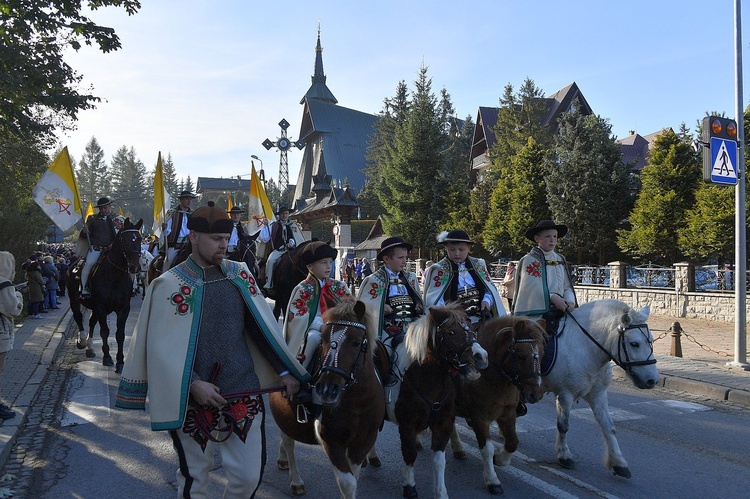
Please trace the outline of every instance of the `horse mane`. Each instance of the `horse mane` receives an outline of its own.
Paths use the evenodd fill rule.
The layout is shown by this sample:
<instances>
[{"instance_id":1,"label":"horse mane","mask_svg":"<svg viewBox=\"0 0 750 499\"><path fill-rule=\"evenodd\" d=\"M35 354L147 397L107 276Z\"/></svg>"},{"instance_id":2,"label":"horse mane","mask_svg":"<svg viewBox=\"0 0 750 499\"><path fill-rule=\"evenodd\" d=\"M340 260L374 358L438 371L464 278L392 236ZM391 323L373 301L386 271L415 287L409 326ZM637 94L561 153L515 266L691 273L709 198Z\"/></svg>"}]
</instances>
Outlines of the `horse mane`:
<instances>
[{"instance_id":1,"label":"horse mane","mask_svg":"<svg viewBox=\"0 0 750 499\"><path fill-rule=\"evenodd\" d=\"M466 317L465 312L458 303L454 302L441 306L435 306L431 307L427 314L411 324L407 331L404 344L411 362L417 361L420 365L426 360L427 354L430 348L436 348L435 341L435 336L439 324L437 324L434 316L435 312L439 313L448 314L447 321L449 323L465 321Z\"/></svg>"},{"instance_id":2,"label":"horse mane","mask_svg":"<svg viewBox=\"0 0 750 499\"><path fill-rule=\"evenodd\" d=\"M339 321L347 321L360 322L366 327L366 337L370 346L368 350L371 356L374 356L376 350L375 346L378 338L377 323L372 315L365 311L364 315L360 318L355 308L356 304L361 302L353 300L344 300L334 307L330 308L322 314L322 318L325 323Z\"/></svg>"},{"instance_id":3,"label":"horse mane","mask_svg":"<svg viewBox=\"0 0 750 499\"><path fill-rule=\"evenodd\" d=\"M645 322L646 318L639 312L626 303L615 299L602 299L582 304L574 313L580 321L578 311L582 316L585 312L589 320L589 327L591 331L605 331L607 335L604 346L609 349L613 344L618 338L617 326L623 324L622 319L623 315L628 315L632 324L641 323Z\"/></svg>"}]
</instances>

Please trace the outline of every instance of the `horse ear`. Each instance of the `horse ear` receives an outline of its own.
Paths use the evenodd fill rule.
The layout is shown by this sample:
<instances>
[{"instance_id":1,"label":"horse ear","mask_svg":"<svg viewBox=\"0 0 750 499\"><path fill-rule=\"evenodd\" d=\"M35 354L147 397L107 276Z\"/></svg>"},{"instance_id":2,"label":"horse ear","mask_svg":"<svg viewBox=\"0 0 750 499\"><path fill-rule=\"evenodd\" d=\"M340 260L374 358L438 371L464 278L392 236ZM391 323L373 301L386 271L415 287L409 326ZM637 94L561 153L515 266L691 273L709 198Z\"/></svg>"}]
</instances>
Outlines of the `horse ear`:
<instances>
[{"instance_id":1,"label":"horse ear","mask_svg":"<svg viewBox=\"0 0 750 499\"><path fill-rule=\"evenodd\" d=\"M365 304L361 301L357 300L355 303L354 307L354 311L359 321L362 321L366 314L366 308Z\"/></svg>"},{"instance_id":2,"label":"horse ear","mask_svg":"<svg viewBox=\"0 0 750 499\"><path fill-rule=\"evenodd\" d=\"M437 306L431 306L428 310L434 321L439 324L446 318L448 317L448 313L443 307Z\"/></svg>"},{"instance_id":3,"label":"horse ear","mask_svg":"<svg viewBox=\"0 0 750 499\"><path fill-rule=\"evenodd\" d=\"M129 229L132 225L132 224L129 217L126 217L123 224L123 228L127 228Z\"/></svg>"},{"instance_id":4,"label":"horse ear","mask_svg":"<svg viewBox=\"0 0 750 499\"><path fill-rule=\"evenodd\" d=\"M638 312L643 316L643 321L647 320L650 315L650 305L648 305L644 307Z\"/></svg>"},{"instance_id":5,"label":"horse ear","mask_svg":"<svg viewBox=\"0 0 750 499\"><path fill-rule=\"evenodd\" d=\"M139 219L139 220L135 226L136 229L140 230L143 224L143 219Z\"/></svg>"}]
</instances>

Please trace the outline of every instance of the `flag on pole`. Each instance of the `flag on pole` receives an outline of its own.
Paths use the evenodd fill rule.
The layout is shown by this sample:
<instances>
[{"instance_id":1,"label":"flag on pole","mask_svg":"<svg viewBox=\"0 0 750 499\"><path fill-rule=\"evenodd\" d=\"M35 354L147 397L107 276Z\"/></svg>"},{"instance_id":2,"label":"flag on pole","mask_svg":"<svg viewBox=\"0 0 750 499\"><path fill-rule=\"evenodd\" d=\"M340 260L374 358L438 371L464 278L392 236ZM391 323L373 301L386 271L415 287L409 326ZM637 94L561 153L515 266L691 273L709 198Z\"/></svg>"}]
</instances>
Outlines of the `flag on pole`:
<instances>
[{"instance_id":1,"label":"flag on pole","mask_svg":"<svg viewBox=\"0 0 750 499\"><path fill-rule=\"evenodd\" d=\"M121 207L118 206L118 215L122 217L124 217L124 214L121 208Z\"/></svg>"},{"instance_id":2,"label":"flag on pole","mask_svg":"<svg viewBox=\"0 0 750 499\"><path fill-rule=\"evenodd\" d=\"M84 222L87 221L89 216L93 216L94 214L94 210L93 205L91 201L89 201L88 206L84 215Z\"/></svg>"},{"instance_id":3,"label":"flag on pole","mask_svg":"<svg viewBox=\"0 0 750 499\"><path fill-rule=\"evenodd\" d=\"M267 196L254 167L254 163L251 161L252 170L248 206L249 223L248 224L248 234L253 235L260 231L266 222L271 223L275 220L275 215Z\"/></svg>"},{"instance_id":4,"label":"flag on pole","mask_svg":"<svg viewBox=\"0 0 750 499\"><path fill-rule=\"evenodd\" d=\"M32 197L50 219L63 231L68 229L81 219L82 208L73 168L67 148L65 146L47 170L40 179L32 191Z\"/></svg>"},{"instance_id":5,"label":"flag on pole","mask_svg":"<svg viewBox=\"0 0 750 499\"><path fill-rule=\"evenodd\" d=\"M227 208L227 213L230 218L231 218L231 215L229 215L229 210L230 212L233 207L232 198L232 194L231 191L228 195Z\"/></svg>"},{"instance_id":6,"label":"flag on pole","mask_svg":"<svg viewBox=\"0 0 750 499\"><path fill-rule=\"evenodd\" d=\"M162 231L162 223L166 223L166 214L168 207L171 203L170 197L166 190L164 183L161 153L159 151L154 178L154 220L152 228L152 233L158 237Z\"/></svg>"}]
</instances>

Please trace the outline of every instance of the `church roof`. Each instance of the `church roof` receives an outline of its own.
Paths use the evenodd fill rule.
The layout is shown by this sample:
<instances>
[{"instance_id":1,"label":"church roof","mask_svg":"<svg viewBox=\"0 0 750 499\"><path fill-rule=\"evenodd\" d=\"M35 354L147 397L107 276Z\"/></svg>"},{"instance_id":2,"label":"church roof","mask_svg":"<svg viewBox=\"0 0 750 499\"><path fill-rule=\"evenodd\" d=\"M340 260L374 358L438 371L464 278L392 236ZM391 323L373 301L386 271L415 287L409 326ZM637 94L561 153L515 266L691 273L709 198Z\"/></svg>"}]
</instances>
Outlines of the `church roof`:
<instances>
[{"instance_id":1,"label":"church roof","mask_svg":"<svg viewBox=\"0 0 750 499\"><path fill-rule=\"evenodd\" d=\"M323 70L322 53L322 48L320 38L320 29L319 27L316 49L315 48L316 55L315 60L314 73L311 78L312 84L299 103L304 104L306 100L319 100L335 104L338 102L326 84L326 77Z\"/></svg>"},{"instance_id":2,"label":"church roof","mask_svg":"<svg viewBox=\"0 0 750 499\"><path fill-rule=\"evenodd\" d=\"M306 145L295 192L295 199L304 199L309 195L313 187L313 176L329 175L337 187L342 187L347 182L354 195L358 194L364 185L368 142L374 132L373 127L378 119L376 115L369 114L315 99L306 100L299 137Z\"/></svg>"}]
</instances>

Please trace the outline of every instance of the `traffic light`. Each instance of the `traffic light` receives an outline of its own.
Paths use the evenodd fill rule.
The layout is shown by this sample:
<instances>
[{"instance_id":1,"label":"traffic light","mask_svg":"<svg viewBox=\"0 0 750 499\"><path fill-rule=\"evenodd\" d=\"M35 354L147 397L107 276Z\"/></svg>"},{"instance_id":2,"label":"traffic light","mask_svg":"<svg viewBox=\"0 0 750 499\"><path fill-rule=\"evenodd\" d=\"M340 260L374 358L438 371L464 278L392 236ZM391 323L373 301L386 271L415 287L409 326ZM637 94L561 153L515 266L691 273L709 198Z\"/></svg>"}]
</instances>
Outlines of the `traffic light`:
<instances>
[{"instance_id":1,"label":"traffic light","mask_svg":"<svg viewBox=\"0 0 750 499\"><path fill-rule=\"evenodd\" d=\"M703 119L701 133L703 149L703 177L705 182L727 185L736 185L736 162L738 141L736 120L717 116L708 116Z\"/></svg>"}]
</instances>

